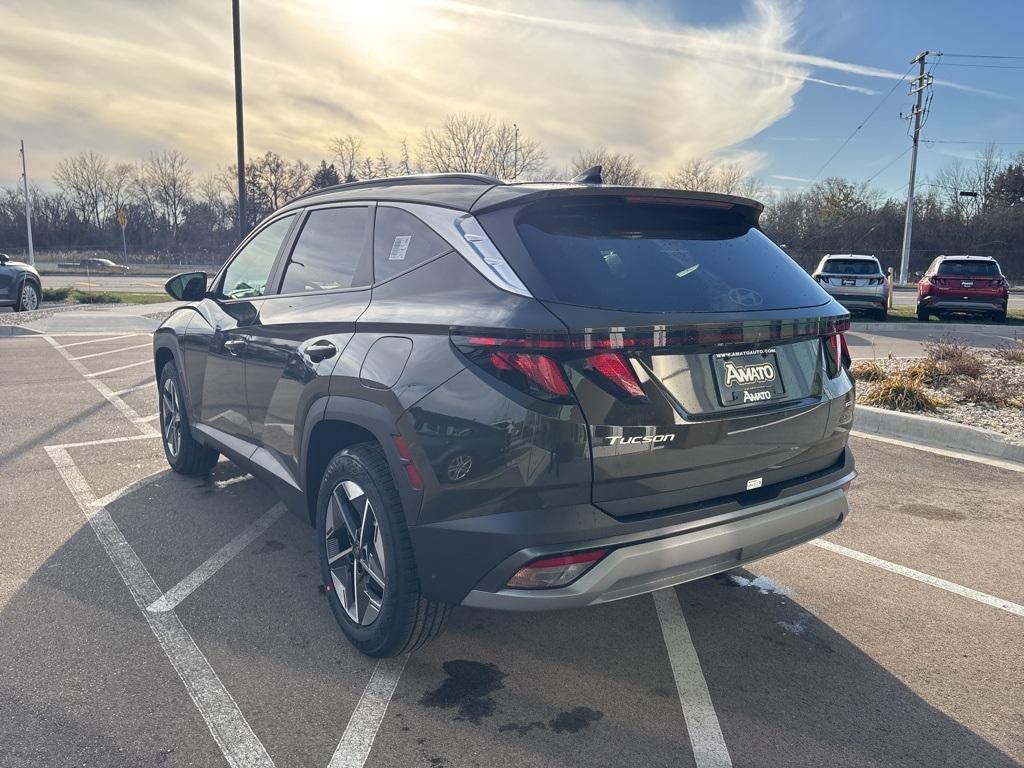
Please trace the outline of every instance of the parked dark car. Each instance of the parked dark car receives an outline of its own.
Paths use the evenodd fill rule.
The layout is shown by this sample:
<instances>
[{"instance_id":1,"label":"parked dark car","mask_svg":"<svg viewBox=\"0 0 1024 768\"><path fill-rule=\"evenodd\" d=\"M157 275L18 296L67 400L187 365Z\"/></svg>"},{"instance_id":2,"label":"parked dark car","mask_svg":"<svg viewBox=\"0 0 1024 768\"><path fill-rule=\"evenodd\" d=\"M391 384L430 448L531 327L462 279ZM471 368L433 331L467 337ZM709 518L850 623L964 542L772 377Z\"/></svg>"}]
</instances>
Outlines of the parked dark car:
<instances>
[{"instance_id":1,"label":"parked dark car","mask_svg":"<svg viewBox=\"0 0 1024 768\"><path fill-rule=\"evenodd\" d=\"M7 254L0 253L0 307L13 307L15 311L33 310L38 308L42 294L42 288L40 276L36 269L29 264L11 259Z\"/></svg>"},{"instance_id":2,"label":"parked dark car","mask_svg":"<svg viewBox=\"0 0 1024 768\"><path fill-rule=\"evenodd\" d=\"M638 595L733 568L814 538L839 526L849 513L846 491L856 472L847 443L855 405L845 340L850 315L756 227L762 206L750 200L717 194L603 186L591 172L586 183L507 184L479 175L434 175L344 184L295 199L257 226L209 284L204 273L182 274L167 282L168 293L190 303L175 310L154 335L164 452L178 473L207 473L222 453L271 484L292 510L316 527L325 594L342 629L355 646L372 657L403 653L438 635L452 605L511 610L542 610L587 605Z\"/></svg>"},{"instance_id":3,"label":"parked dark car","mask_svg":"<svg viewBox=\"0 0 1024 768\"><path fill-rule=\"evenodd\" d=\"M998 263L994 258L966 255L943 256L933 260L918 284L917 316L919 321L928 321L932 313L941 317L956 313L987 315L997 322L1002 323L1006 321L1009 296L1009 282L1003 275Z\"/></svg>"}]
</instances>

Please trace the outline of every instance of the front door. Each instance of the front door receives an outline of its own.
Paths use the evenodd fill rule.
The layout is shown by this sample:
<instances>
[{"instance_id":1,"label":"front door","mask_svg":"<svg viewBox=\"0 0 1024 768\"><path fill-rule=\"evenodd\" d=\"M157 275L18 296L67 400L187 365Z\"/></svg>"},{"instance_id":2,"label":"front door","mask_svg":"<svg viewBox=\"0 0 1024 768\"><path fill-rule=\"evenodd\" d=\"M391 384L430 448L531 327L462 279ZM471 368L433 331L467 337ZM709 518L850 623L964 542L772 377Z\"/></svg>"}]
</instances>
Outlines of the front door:
<instances>
[{"instance_id":1,"label":"front door","mask_svg":"<svg viewBox=\"0 0 1024 768\"><path fill-rule=\"evenodd\" d=\"M254 234L236 254L216 282L210 297L199 303L200 317L191 322L186 333L188 350L185 356L202 357L200 395L198 404L193 391L193 404L198 412L200 423L221 433L215 436L222 439L224 435L251 443L254 439L246 398L244 353L252 326L257 322L259 307L267 288L276 258L287 240L296 217L292 214L273 221ZM190 381L199 378L199 372L193 369Z\"/></svg>"}]
</instances>

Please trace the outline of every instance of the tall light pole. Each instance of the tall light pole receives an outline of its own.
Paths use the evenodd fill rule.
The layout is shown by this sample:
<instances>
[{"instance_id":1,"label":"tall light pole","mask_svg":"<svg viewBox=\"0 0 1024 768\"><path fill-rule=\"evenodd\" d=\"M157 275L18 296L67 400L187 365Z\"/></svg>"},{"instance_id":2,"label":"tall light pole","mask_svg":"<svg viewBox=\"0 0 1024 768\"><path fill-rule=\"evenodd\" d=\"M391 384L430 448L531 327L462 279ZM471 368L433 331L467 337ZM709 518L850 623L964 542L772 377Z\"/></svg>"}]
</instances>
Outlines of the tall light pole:
<instances>
[{"instance_id":1,"label":"tall light pole","mask_svg":"<svg viewBox=\"0 0 1024 768\"><path fill-rule=\"evenodd\" d=\"M34 251L32 231L31 210L31 202L27 177L25 150L23 140L20 141L20 151L23 169L22 177L25 200L25 210L27 233L28 255L28 263L34 266Z\"/></svg>"},{"instance_id":2,"label":"tall light pole","mask_svg":"<svg viewBox=\"0 0 1024 768\"><path fill-rule=\"evenodd\" d=\"M915 177L922 117L925 110L923 104L924 94L930 83L930 77L925 74L926 58L930 52L924 51L916 56L911 63L919 63L919 76L912 81L913 85L910 93L916 93L916 104L909 117L913 119L914 126L910 172L907 194L904 231L900 267L900 283L907 284L912 233Z\"/></svg>"},{"instance_id":3,"label":"tall light pole","mask_svg":"<svg viewBox=\"0 0 1024 768\"><path fill-rule=\"evenodd\" d=\"M514 157L513 176L513 180L517 180L518 174L518 139L519 131L518 126L515 122L513 125L514 129Z\"/></svg>"},{"instance_id":4,"label":"tall light pole","mask_svg":"<svg viewBox=\"0 0 1024 768\"><path fill-rule=\"evenodd\" d=\"M239 241L246 235L245 214L246 204L243 105L241 62L240 22L239 0L232 0L233 43L234 47L234 75L237 147L238 204L238 227Z\"/></svg>"}]
</instances>

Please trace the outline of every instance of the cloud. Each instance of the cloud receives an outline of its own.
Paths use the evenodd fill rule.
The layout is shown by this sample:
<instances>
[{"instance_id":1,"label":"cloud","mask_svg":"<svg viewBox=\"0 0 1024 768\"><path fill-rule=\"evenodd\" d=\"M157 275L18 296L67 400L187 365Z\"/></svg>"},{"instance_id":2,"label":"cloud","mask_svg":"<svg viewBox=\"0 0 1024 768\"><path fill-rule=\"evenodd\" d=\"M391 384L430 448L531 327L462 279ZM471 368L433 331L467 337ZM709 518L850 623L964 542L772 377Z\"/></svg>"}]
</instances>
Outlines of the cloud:
<instances>
[{"instance_id":1,"label":"cloud","mask_svg":"<svg viewBox=\"0 0 1024 768\"><path fill-rule=\"evenodd\" d=\"M797 182L806 183L811 181L811 179L803 177L786 175L772 175L771 178L776 180L789 181Z\"/></svg>"},{"instance_id":2,"label":"cloud","mask_svg":"<svg viewBox=\"0 0 1024 768\"><path fill-rule=\"evenodd\" d=\"M789 51L795 28L794 5L754 0L743 17L712 27L684 26L657 3L627 4L610 0L498 0L486 6L454 0L254 0L243 4L243 45L247 151L251 154L271 150L312 161L327 156L328 137L347 133L362 135L367 152L394 152L404 136L414 148L420 130L450 112L485 112L519 124L522 131L541 140L556 165L582 146L603 146L633 154L656 171L667 172L690 157L713 155L748 139L787 115L805 82L870 94L875 90L810 75L815 69L889 80L902 74ZM47 176L61 157L91 148L121 161L135 161L149 151L172 146L184 151L200 171L234 161L234 126L230 7L201 0L174 0L158 4L93 0L0 6L5 41L0 53L0 89L5 95L4 143L26 138L34 177ZM0 180L16 179L14 169L0 167Z\"/></svg>"}]
</instances>

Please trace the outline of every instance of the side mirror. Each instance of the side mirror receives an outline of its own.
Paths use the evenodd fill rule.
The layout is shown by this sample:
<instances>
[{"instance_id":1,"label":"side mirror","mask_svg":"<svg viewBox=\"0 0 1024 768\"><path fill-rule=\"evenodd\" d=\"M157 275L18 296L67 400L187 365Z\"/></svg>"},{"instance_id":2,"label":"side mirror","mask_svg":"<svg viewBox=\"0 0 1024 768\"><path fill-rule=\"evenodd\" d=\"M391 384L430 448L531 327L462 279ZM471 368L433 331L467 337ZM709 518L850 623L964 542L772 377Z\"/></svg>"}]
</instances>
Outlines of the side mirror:
<instances>
[{"instance_id":1,"label":"side mirror","mask_svg":"<svg viewBox=\"0 0 1024 768\"><path fill-rule=\"evenodd\" d=\"M1 253L0 253L0 265L6 264L9 260L10 262L10 258L7 254Z\"/></svg>"},{"instance_id":2,"label":"side mirror","mask_svg":"<svg viewBox=\"0 0 1024 768\"><path fill-rule=\"evenodd\" d=\"M166 282L164 287L166 292L174 299L180 301L195 301L204 298L207 293L207 276L205 272L188 272L175 275Z\"/></svg>"}]
</instances>

